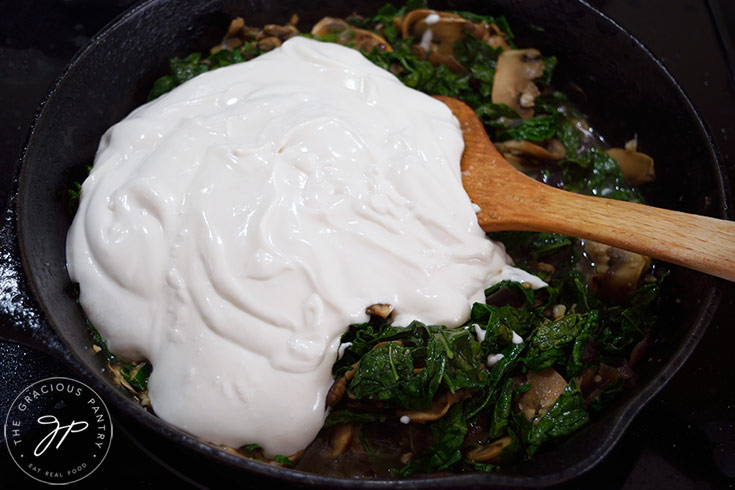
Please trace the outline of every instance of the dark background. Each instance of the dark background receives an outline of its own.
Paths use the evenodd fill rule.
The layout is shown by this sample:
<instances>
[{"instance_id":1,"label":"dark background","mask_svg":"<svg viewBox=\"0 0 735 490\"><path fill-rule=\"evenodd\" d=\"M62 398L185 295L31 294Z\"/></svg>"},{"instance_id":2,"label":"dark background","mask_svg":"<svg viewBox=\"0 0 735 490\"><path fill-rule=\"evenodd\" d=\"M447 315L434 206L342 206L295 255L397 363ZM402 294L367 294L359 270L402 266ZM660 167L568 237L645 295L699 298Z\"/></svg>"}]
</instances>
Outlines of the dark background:
<instances>
[{"instance_id":1,"label":"dark background","mask_svg":"<svg viewBox=\"0 0 735 490\"><path fill-rule=\"evenodd\" d=\"M587 474L559 488L568 489L735 489L735 284L722 282L723 295L715 319L690 359L664 390L641 412L619 444L603 462ZM130 0L0 0L0 214L0 322L4 314L18 315L19 274L11 230L13 224L7 211L21 151L34 115L47 90L74 54L102 27L136 1ZM636 36L670 69L705 120L722 157L731 182L735 182L735 0L589 0ZM114 435L110 454L99 469L75 488L159 487L163 483L184 487L189 484L144 455L119 429ZM60 363L33 349L0 340L0 415L3 421L14 396L30 383L49 376L74 376ZM32 487L34 482L14 466L3 443L0 449L0 483L3 488Z\"/></svg>"}]
</instances>

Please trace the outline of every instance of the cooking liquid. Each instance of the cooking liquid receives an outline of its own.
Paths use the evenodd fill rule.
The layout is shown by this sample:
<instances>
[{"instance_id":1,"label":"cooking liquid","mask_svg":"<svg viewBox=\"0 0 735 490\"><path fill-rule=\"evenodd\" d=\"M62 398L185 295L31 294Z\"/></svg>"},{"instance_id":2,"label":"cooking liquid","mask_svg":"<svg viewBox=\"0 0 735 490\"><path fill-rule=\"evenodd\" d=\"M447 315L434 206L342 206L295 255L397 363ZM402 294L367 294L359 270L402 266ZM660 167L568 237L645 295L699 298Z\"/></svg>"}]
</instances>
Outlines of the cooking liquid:
<instances>
[{"instance_id":1,"label":"cooking liquid","mask_svg":"<svg viewBox=\"0 0 735 490\"><path fill-rule=\"evenodd\" d=\"M460 325L467 320L472 302L484 300L484 288L506 278L542 285L540 280L510 266L503 249L487 239L478 225L472 204L462 188L459 163L464 144L457 120L442 103L410 88L351 49L298 37L251 61L205 73L136 110L104 134L91 173L83 185L80 206L68 235L67 258L71 278L80 284L80 299L87 315L116 355L130 360L147 358L153 365L148 387L153 410L163 419L207 441L235 447L257 442L268 455L296 453L314 438L326 417L325 402L342 333L349 324L367 321L366 307L377 302L394 306L397 326L416 320L431 324Z\"/></svg>"}]
</instances>

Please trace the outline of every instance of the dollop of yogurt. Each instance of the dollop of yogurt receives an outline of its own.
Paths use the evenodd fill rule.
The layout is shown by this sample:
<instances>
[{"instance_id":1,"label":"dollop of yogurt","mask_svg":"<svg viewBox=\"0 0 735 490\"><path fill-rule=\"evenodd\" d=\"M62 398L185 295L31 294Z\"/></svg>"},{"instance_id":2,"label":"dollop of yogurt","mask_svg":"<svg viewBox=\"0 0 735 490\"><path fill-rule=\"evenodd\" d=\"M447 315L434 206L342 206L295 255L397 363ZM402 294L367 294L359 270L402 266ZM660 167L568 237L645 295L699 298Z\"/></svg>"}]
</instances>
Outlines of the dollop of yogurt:
<instances>
[{"instance_id":1,"label":"dollop of yogurt","mask_svg":"<svg viewBox=\"0 0 735 490\"><path fill-rule=\"evenodd\" d=\"M326 418L325 398L332 381L331 366L337 357L341 335L349 324L368 320L364 308L377 302L393 305L398 326L412 320L456 326L467 320L473 300L482 300L485 287L508 277L542 286L539 280L512 267L503 249L485 238L461 181L459 164L464 145L458 122L442 103L410 88L351 49L298 37L256 59L203 74L136 110L104 134L90 175L83 184L80 205L66 242L69 276L80 285L80 300L89 318L119 357L150 360L153 368L148 387L153 409L161 418L205 440L234 447L249 443L259 443L269 455L296 453L314 438Z\"/></svg>"}]
</instances>

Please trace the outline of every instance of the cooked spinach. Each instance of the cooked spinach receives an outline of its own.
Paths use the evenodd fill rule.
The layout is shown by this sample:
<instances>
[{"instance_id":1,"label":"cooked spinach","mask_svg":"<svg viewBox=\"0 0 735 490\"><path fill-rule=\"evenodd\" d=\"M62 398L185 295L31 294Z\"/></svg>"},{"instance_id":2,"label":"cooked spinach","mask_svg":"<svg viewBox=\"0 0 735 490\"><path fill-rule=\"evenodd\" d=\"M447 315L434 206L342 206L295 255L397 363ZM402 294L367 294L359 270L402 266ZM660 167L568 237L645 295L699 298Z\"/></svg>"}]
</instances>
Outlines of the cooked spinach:
<instances>
[{"instance_id":1,"label":"cooked spinach","mask_svg":"<svg viewBox=\"0 0 735 490\"><path fill-rule=\"evenodd\" d=\"M72 215L75 214L78 208L80 196L81 196L81 183L74 181L72 187L67 190L67 196L69 209Z\"/></svg>"},{"instance_id":2,"label":"cooked spinach","mask_svg":"<svg viewBox=\"0 0 735 490\"><path fill-rule=\"evenodd\" d=\"M468 326L454 330L438 326L428 326L418 322L414 322L406 327L398 328L384 324L377 328L371 324L352 325L342 338L343 342L352 343L340 360L335 363L333 370L336 374L346 371L356 359L360 362L348 386L349 393L356 399L383 401L382 407L392 407L413 410L427 409L440 389L454 393L458 390L480 388L486 383L487 377L483 367L481 346Z\"/></svg>"},{"instance_id":3,"label":"cooked spinach","mask_svg":"<svg viewBox=\"0 0 735 490\"><path fill-rule=\"evenodd\" d=\"M509 377L505 379L501 388L494 407L492 414L491 424L488 433L488 438L493 439L503 436L507 431L512 410L512 401L514 393L513 388L513 379Z\"/></svg>"},{"instance_id":4,"label":"cooked spinach","mask_svg":"<svg viewBox=\"0 0 735 490\"><path fill-rule=\"evenodd\" d=\"M536 291L518 283L506 281L487 289L488 297L502 296L517 306L475 303L470 318L464 326L454 329L414 322L406 327L393 327L385 319L351 326L341 339L351 344L334 366L335 375L345 372L358 363L348 390L351 400L368 401L374 404L337 408L327 417L327 427L342 423L380 423L397 418L394 409L426 410L438 394L464 390L469 394L464 401L454 404L445 416L428 424L434 441L430 448L396 471L402 476L420 473L498 467L465 460L462 456L462 445L468 425L482 417L487 419L487 441L509 434L518 434L515 451L503 452L505 460L532 456L539 448L559 441L589 421L588 407L573 377L600 363L601 357L588 356L587 351L615 353L641 339L652 323L650 306L656 301L658 288L649 283L636 291L629 306L606 306L598 300L601 310L570 311L555 321L545 315L550 303L560 298L552 286ZM514 379L528 371L539 371L553 367L571 382L548 412L532 423L513 411L513 398L529 389L530 385L516 385ZM611 387L591 403L594 408L616 391ZM504 356L491 368L487 368L487 356L499 352ZM511 341L513 332L525 332L525 341L516 344ZM482 341L475 335L479 329L485 332Z\"/></svg>"},{"instance_id":5,"label":"cooked spinach","mask_svg":"<svg viewBox=\"0 0 735 490\"><path fill-rule=\"evenodd\" d=\"M347 409L335 409L330 411L324 423L324 427L327 428L346 423L365 423L378 422L382 423L391 418L395 418L394 412L390 410L367 411L363 410L358 411Z\"/></svg>"},{"instance_id":6,"label":"cooked spinach","mask_svg":"<svg viewBox=\"0 0 735 490\"><path fill-rule=\"evenodd\" d=\"M116 356L110 352L105 341L101 336L96 328L92 324L88 319L86 322L87 326L87 330L92 341L94 345L98 346L105 357L107 361L116 361Z\"/></svg>"},{"instance_id":7,"label":"cooked spinach","mask_svg":"<svg viewBox=\"0 0 735 490\"><path fill-rule=\"evenodd\" d=\"M246 452L250 452L261 451L262 447L258 444L246 444L248 445L241 446L239 449Z\"/></svg>"},{"instance_id":8,"label":"cooked spinach","mask_svg":"<svg viewBox=\"0 0 735 490\"><path fill-rule=\"evenodd\" d=\"M513 140L525 140L539 142L547 140L554 137L557 132L557 126L556 117L549 115L542 115L526 120L522 120L516 126L498 132L498 141Z\"/></svg>"},{"instance_id":9,"label":"cooked spinach","mask_svg":"<svg viewBox=\"0 0 735 490\"><path fill-rule=\"evenodd\" d=\"M197 52L182 58L174 57L169 62L170 73L157 79L148 95L148 100L152 100L170 91L179 85L201 74L217 68L243 62L259 55L263 52L258 46L257 41L253 40L244 43L231 50L226 49L220 50L204 58Z\"/></svg>"},{"instance_id":10,"label":"cooked spinach","mask_svg":"<svg viewBox=\"0 0 735 490\"><path fill-rule=\"evenodd\" d=\"M425 474L446 471L462 460L463 456L461 451L462 445L467 434L467 424L463 409L463 405L460 403L453 406L444 417L433 423L430 429L435 441L431 448L420 457L410 461L403 467L397 470L396 475L405 477L417 474Z\"/></svg>"}]
</instances>

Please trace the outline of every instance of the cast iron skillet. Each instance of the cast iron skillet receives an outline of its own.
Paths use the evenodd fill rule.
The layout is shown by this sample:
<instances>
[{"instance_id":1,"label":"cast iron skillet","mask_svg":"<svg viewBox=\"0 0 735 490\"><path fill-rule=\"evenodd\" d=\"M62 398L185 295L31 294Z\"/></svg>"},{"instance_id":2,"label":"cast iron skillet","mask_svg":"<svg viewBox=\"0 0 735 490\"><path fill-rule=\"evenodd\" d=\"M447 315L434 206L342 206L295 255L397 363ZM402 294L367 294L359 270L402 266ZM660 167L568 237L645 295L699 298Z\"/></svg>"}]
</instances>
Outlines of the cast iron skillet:
<instances>
[{"instance_id":1,"label":"cast iron skillet","mask_svg":"<svg viewBox=\"0 0 735 490\"><path fill-rule=\"evenodd\" d=\"M296 11L306 27L325 15L346 16L354 10L370 14L384 2L367 1L347 7L341 2L316 1L305 7L299 1L148 0L120 17L77 55L49 95L37 117L24 156L17 201L20 248L26 275L43 315L32 325L16 325L15 337L42 348L63 359L104 397L122 427L153 442L156 453L146 444L153 457L174 468L205 468L193 478L206 478L211 485L236 475L240 483L264 480L295 486L389 488L397 482L335 479L264 465L228 454L195 439L146 412L112 383L103 370L103 359L91 350L84 321L65 267L65 237L72 218L67 205L66 191L74 180L81 180L104 131L143 102L153 81L164 72L168 58L216 44L232 16L241 15L252 25L286 21ZM431 7L506 15L515 30L519 46L533 46L560 59L555 85L571 93L608 141L618 146L637 133L641 149L657 159L657 183L646 190L648 201L662 207L724 218L730 198L724 188L717 154L699 117L678 85L659 62L628 33L583 1L496 0L471 2L433 2ZM511 487L536 487L563 482L590 469L608 453L639 410L680 368L705 330L719 299L718 280L674 266L666 284L667 301L661 321L661 333L640 370L637 386L611 406L598 420L554 450L541 453L533 461L494 474L473 474L399 482L402 488Z\"/></svg>"}]
</instances>

